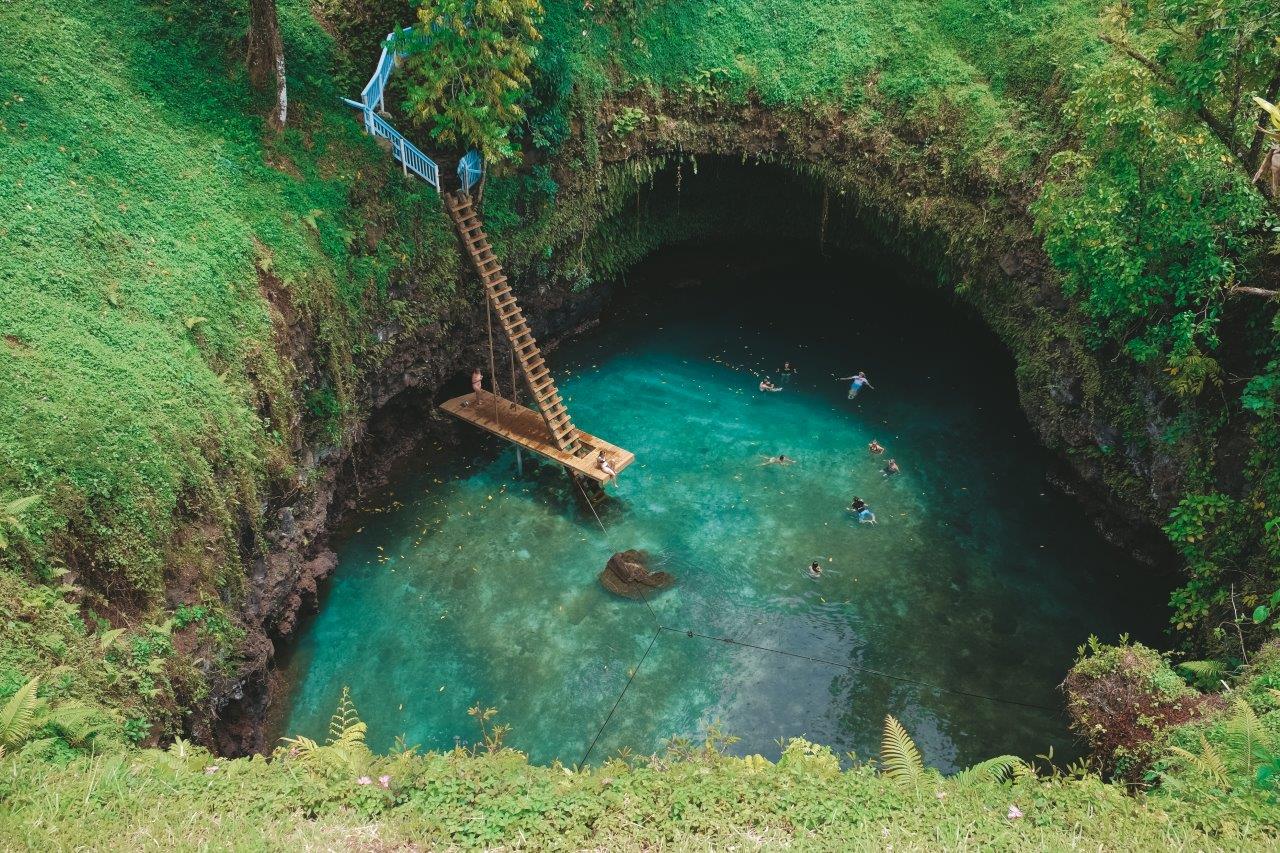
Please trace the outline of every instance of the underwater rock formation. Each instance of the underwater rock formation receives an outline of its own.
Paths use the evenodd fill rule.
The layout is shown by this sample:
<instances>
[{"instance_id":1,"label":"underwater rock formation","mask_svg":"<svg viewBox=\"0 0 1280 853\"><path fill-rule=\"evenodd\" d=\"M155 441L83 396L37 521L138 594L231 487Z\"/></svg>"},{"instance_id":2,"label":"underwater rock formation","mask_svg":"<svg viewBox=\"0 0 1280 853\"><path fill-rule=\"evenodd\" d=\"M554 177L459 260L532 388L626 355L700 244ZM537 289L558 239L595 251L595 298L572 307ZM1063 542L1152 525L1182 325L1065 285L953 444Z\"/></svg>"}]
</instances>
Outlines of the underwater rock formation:
<instances>
[{"instance_id":1,"label":"underwater rock formation","mask_svg":"<svg viewBox=\"0 0 1280 853\"><path fill-rule=\"evenodd\" d=\"M612 593L632 599L642 598L646 591L665 588L674 582L674 577L665 571L652 572L648 571L648 556L645 552L633 549L613 554L598 578L602 585Z\"/></svg>"}]
</instances>

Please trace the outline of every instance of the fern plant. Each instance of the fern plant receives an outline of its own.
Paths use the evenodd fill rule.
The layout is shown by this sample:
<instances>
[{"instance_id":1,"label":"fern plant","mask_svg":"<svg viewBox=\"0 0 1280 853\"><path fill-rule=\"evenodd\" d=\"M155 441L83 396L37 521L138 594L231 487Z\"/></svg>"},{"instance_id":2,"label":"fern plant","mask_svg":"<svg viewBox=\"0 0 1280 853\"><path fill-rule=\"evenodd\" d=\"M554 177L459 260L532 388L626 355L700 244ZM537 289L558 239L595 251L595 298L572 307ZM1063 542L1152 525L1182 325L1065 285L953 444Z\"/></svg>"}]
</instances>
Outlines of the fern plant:
<instances>
[{"instance_id":1,"label":"fern plant","mask_svg":"<svg viewBox=\"0 0 1280 853\"><path fill-rule=\"evenodd\" d=\"M960 772L954 778L957 782L964 783L980 781L1002 782L1012 778L1021 771L1028 769L1027 763L1018 756L1010 755L1000 755L983 761Z\"/></svg>"},{"instance_id":2,"label":"fern plant","mask_svg":"<svg viewBox=\"0 0 1280 853\"><path fill-rule=\"evenodd\" d=\"M40 677L31 679L9 698L0 714L0 753L20 747L52 743L56 737L60 737L73 747L86 746L110 721L110 717L100 709L75 700L66 700L53 705L38 696ZM41 731L52 733L48 737L32 740Z\"/></svg>"},{"instance_id":3,"label":"fern plant","mask_svg":"<svg viewBox=\"0 0 1280 853\"><path fill-rule=\"evenodd\" d=\"M328 735L325 744L332 745L342 740L346 732L361 722L351 697L349 687L343 686L338 705L331 717L328 730Z\"/></svg>"},{"instance_id":4,"label":"fern plant","mask_svg":"<svg viewBox=\"0 0 1280 853\"><path fill-rule=\"evenodd\" d=\"M1224 662L1216 660L1194 660L1179 662L1176 667L1191 675L1195 686L1203 690L1213 689L1227 672L1227 667Z\"/></svg>"},{"instance_id":5,"label":"fern plant","mask_svg":"<svg viewBox=\"0 0 1280 853\"><path fill-rule=\"evenodd\" d=\"M884 774L896 783L904 787L914 787L927 775L920 752L902 725L891 715L887 715L885 721L882 739L880 760Z\"/></svg>"},{"instance_id":6,"label":"fern plant","mask_svg":"<svg viewBox=\"0 0 1280 853\"><path fill-rule=\"evenodd\" d=\"M327 737L323 746L307 736L285 737L280 740L289 747L289 752L304 763L348 771L361 771L373 757L365 741L367 726L359 717L350 695L349 688L344 687L337 707L331 718Z\"/></svg>"},{"instance_id":7,"label":"fern plant","mask_svg":"<svg viewBox=\"0 0 1280 853\"><path fill-rule=\"evenodd\" d=\"M6 550L9 545L8 534L13 533L21 534L26 532L22 518L23 514L39 500L38 494L12 500L0 505L0 551Z\"/></svg>"},{"instance_id":8,"label":"fern plant","mask_svg":"<svg viewBox=\"0 0 1280 853\"><path fill-rule=\"evenodd\" d=\"M37 712L41 701L37 694L39 681L37 677L31 679L10 698L0 713L0 754L24 744L37 730Z\"/></svg>"}]
</instances>

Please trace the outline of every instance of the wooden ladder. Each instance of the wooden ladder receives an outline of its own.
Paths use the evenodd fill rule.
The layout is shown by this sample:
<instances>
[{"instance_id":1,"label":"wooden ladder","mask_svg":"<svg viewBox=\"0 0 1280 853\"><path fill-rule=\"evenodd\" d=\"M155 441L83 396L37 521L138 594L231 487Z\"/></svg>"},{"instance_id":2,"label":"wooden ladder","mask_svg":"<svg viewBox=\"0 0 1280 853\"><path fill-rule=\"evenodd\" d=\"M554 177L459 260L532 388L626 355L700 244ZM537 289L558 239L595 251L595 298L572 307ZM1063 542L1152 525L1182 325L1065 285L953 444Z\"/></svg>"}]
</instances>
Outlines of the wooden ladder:
<instances>
[{"instance_id":1,"label":"wooden ladder","mask_svg":"<svg viewBox=\"0 0 1280 853\"><path fill-rule=\"evenodd\" d=\"M453 219L459 235L470 256L483 285L492 310L497 316L510 344L530 392L559 449L576 457L590 451L582 444L526 319L485 233L478 213L474 208L470 196L462 192L443 194L444 204Z\"/></svg>"}]
</instances>

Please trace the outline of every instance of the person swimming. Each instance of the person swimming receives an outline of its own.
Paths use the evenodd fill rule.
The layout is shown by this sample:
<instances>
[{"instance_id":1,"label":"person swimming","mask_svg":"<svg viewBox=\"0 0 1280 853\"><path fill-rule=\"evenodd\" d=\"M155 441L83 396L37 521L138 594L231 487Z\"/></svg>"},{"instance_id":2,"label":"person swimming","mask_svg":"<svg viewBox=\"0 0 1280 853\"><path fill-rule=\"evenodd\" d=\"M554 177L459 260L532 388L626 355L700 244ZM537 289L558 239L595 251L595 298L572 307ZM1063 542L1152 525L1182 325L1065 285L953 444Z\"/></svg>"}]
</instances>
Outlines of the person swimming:
<instances>
[{"instance_id":1,"label":"person swimming","mask_svg":"<svg viewBox=\"0 0 1280 853\"><path fill-rule=\"evenodd\" d=\"M798 373L798 371L789 361L785 361L780 371L782 385L788 384L794 374Z\"/></svg>"},{"instance_id":2,"label":"person swimming","mask_svg":"<svg viewBox=\"0 0 1280 853\"><path fill-rule=\"evenodd\" d=\"M874 387L867 378L864 372L860 371L849 377L840 377L837 381L852 381L847 395L850 400L856 398L858 394L864 386L870 388L874 389Z\"/></svg>"},{"instance_id":3,"label":"person swimming","mask_svg":"<svg viewBox=\"0 0 1280 853\"><path fill-rule=\"evenodd\" d=\"M876 518L874 513L866 502L855 495L849 509L861 523L876 524Z\"/></svg>"},{"instance_id":4,"label":"person swimming","mask_svg":"<svg viewBox=\"0 0 1280 853\"><path fill-rule=\"evenodd\" d=\"M807 570L807 574L812 578L816 579L821 577L822 569L819 562L815 560L811 564Z\"/></svg>"},{"instance_id":5,"label":"person swimming","mask_svg":"<svg viewBox=\"0 0 1280 853\"><path fill-rule=\"evenodd\" d=\"M873 454L882 454L885 449L877 440L873 439L868 446L869 451Z\"/></svg>"},{"instance_id":6,"label":"person swimming","mask_svg":"<svg viewBox=\"0 0 1280 853\"><path fill-rule=\"evenodd\" d=\"M883 471L884 477L889 477L900 473L900 468L895 459L889 459Z\"/></svg>"},{"instance_id":7,"label":"person swimming","mask_svg":"<svg viewBox=\"0 0 1280 853\"><path fill-rule=\"evenodd\" d=\"M770 465L774 464L785 465L793 464L796 460L783 454L779 454L776 458L772 456L766 457L764 461L759 464L762 466Z\"/></svg>"},{"instance_id":8,"label":"person swimming","mask_svg":"<svg viewBox=\"0 0 1280 853\"><path fill-rule=\"evenodd\" d=\"M784 389L774 385L768 378L764 378L759 385L759 390L763 392L778 392Z\"/></svg>"}]
</instances>

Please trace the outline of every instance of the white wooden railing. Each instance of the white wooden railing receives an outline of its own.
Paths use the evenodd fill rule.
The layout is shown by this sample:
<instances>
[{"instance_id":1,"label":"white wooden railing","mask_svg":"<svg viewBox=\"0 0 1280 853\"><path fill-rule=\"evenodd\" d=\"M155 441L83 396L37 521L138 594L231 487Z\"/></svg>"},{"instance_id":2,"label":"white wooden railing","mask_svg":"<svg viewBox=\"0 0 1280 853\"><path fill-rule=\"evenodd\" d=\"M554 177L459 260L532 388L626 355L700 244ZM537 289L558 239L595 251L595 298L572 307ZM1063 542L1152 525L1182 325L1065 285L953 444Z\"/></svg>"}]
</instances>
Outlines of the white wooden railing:
<instances>
[{"instance_id":1,"label":"white wooden railing","mask_svg":"<svg viewBox=\"0 0 1280 853\"><path fill-rule=\"evenodd\" d=\"M402 55L391 49L397 34L394 30L386 38L374 73L362 91L359 101L343 98L344 103L362 111L365 130L370 135L390 140L392 157L400 163L405 174L419 177L441 192L439 168L435 162L410 142L379 114L385 114L385 89L391 74ZM468 192L483 174L483 159L473 148L459 161L458 174L464 192Z\"/></svg>"}]
</instances>

